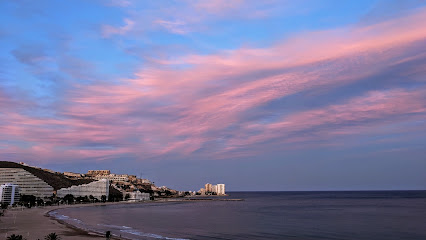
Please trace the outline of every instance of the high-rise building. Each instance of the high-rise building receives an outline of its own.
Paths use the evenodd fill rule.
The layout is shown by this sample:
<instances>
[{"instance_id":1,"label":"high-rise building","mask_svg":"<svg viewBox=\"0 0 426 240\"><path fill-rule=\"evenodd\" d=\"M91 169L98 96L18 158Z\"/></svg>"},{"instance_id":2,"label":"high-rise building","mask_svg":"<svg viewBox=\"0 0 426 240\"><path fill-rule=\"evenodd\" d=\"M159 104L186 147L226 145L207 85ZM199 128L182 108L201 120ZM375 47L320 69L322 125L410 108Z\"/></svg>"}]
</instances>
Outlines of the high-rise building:
<instances>
[{"instance_id":1,"label":"high-rise building","mask_svg":"<svg viewBox=\"0 0 426 240\"><path fill-rule=\"evenodd\" d=\"M95 181L90 179L71 179L59 173L52 173L38 168L30 167L26 165L20 164L14 162L0 161L0 184L4 184L9 183L20 186L19 187L20 194L25 195L33 195L40 198L49 197L53 195L55 191L63 188L67 188L76 185L86 184Z\"/></svg>"},{"instance_id":2,"label":"high-rise building","mask_svg":"<svg viewBox=\"0 0 426 240\"><path fill-rule=\"evenodd\" d=\"M13 204L16 202L18 202L20 198L19 190L19 186L9 183L5 183L7 184L0 185L0 203L4 203L12 205Z\"/></svg>"},{"instance_id":3,"label":"high-rise building","mask_svg":"<svg viewBox=\"0 0 426 240\"><path fill-rule=\"evenodd\" d=\"M29 172L21 168L0 168L0 184L10 183L16 185L20 186L20 193L24 195L33 195L37 197L50 197L54 192L54 188L46 182L40 178Z\"/></svg>"},{"instance_id":4,"label":"high-rise building","mask_svg":"<svg viewBox=\"0 0 426 240\"><path fill-rule=\"evenodd\" d=\"M217 184L217 195L225 195L225 184Z\"/></svg>"},{"instance_id":5,"label":"high-rise building","mask_svg":"<svg viewBox=\"0 0 426 240\"><path fill-rule=\"evenodd\" d=\"M206 192L212 192L212 184L208 183L206 185L205 183L205 188Z\"/></svg>"},{"instance_id":6,"label":"high-rise building","mask_svg":"<svg viewBox=\"0 0 426 240\"><path fill-rule=\"evenodd\" d=\"M212 185L212 193L218 194L217 193L217 188L218 190L217 185Z\"/></svg>"}]
</instances>

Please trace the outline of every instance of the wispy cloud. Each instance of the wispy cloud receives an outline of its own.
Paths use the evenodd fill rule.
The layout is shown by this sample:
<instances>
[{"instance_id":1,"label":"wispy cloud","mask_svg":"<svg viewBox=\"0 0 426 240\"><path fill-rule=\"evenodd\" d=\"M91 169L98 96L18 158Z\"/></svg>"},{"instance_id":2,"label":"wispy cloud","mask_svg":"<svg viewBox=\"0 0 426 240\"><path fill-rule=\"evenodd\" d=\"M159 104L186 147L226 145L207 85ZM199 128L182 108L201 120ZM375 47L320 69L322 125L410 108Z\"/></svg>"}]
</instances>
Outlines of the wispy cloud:
<instances>
[{"instance_id":1,"label":"wispy cloud","mask_svg":"<svg viewBox=\"0 0 426 240\"><path fill-rule=\"evenodd\" d=\"M326 145L335 146L334 142L320 142L335 137L357 136L376 127L424 119L426 112L426 94L424 78L426 30L421 23L426 22L426 9L421 9L405 16L367 25L358 25L321 31L307 31L285 39L267 47L242 47L231 50L222 50L207 54L187 54L171 58L166 57L153 60L149 65L143 61L131 77L127 75L110 82L101 80L103 76L85 72L91 65L74 56L62 56L57 65L68 79L85 79L90 81L71 81L61 95L62 101L54 106L53 114L35 115L27 105L22 105L19 111L9 108L14 100L10 95L0 91L0 107L3 111L0 115L0 156L36 155L49 161L76 159L80 160L89 159L104 160L126 155L141 159L154 158L163 158L167 156L215 158L250 156L260 154L259 147L265 147L272 151L281 151L285 143L288 149L299 143L299 147ZM193 30L188 27L192 20L173 16L169 18L157 18L151 22L176 34L185 34ZM204 9L214 14L238 8L244 3L240 1L232 2L217 1L208 3L198 2L192 7ZM125 35L135 30L139 24L129 18L120 28L104 24L102 31L103 37L107 38L116 35ZM21 49L13 52L13 56L24 64L31 65L43 58L43 52L25 51ZM291 108L286 102L297 103L299 108ZM395 67L399 69L397 74L390 74Z\"/></svg>"},{"instance_id":2,"label":"wispy cloud","mask_svg":"<svg viewBox=\"0 0 426 240\"><path fill-rule=\"evenodd\" d=\"M188 32L189 31L184 28L186 28L186 24L182 21L172 21L160 20L156 20L155 23L163 27L169 31L173 33L180 34L184 34Z\"/></svg>"},{"instance_id":3,"label":"wispy cloud","mask_svg":"<svg viewBox=\"0 0 426 240\"><path fill-rule=\"evenodd\" d=\"M203 153L209 159L237 151L239 155L252 154L255 145L271 141L287 143L308 142L342 134L348 126L363 126L412 114L420 118L425 118L425 87L414 90L400 88L391 85L382 87L390 89L367 92L338 104L332 104L319 108L298 112L287 113L279 110L272 114L263 114L265 106L272 102L306 92L328 92L343 86L365 80L405 61L420 61L424 55L411 55L408 49L413 48L420 52L418 42L426 41L426 31L419 23L426 21L423 10L416 15L367 26L305 34L267 48L242 48L210 55L189 55L165 65L143 68L131 79L122 79L114 84L96 83L88 85L75 84L66 96L68 104L58 109L58 119L36 118L27 114L10 112L1 116L2 138L28 142L30 146L15 146L19 151L41 155L46 159L55 159L59 154L63 157L93 158L102 159L123 154L133 154L144 153L145 157L160 157L171 153L186 156ZM104 35L122 34L130 30L133 23L129 20L124 27L107 29ZM180 70L173 67L177 64L185 64L189 66ZM11 148L7 147L0 151L10 153ZM2 103L8 101L3 94L1 98ZM254 118L247 118L251 113L259 116ZM346 131L346 134L356 135L356 132ZM158 24L170 24L163 21Z\"/></svg>"},{"instance_id":4,"label":"wispy cloud","mask_svg":"<svg viewBox=\"0 0 426 240\"><path fill-rule=\"evenodd\" d=\"M123 35L127 33L133 29L135 24L135 22L127 18L125 18L124 21L124 26L118 27L113 26L109 25L103 25L102 28L102 36L106 38L110 37L114 35Z\"/></svg>"}]
</instances>

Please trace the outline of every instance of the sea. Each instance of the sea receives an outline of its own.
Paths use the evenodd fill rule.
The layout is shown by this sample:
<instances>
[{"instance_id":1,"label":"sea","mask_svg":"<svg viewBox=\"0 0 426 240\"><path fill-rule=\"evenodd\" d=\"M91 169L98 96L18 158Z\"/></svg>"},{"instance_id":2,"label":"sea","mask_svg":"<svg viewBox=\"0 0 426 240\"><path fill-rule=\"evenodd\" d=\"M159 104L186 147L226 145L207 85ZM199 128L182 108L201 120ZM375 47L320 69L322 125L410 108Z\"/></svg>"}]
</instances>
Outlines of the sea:
<instances>
[{"instance_id":1,"label":"sea","mask_svg":"<svg viewBox=\"0 0 426 240\"><path fill-rule=\"evenodd\" d=\"M361 191L345 192L231 192L227 198L240 199L244 201L196 201L174 202L156 202L59 209L51 212L51 216L81 229L101 233L110 231L113 235L128 239L240 239L248 240L255 239L324 240L328 239L343 240L399 240L403 239L426 240L426 191Z\"/></svg>"}]
</instances>

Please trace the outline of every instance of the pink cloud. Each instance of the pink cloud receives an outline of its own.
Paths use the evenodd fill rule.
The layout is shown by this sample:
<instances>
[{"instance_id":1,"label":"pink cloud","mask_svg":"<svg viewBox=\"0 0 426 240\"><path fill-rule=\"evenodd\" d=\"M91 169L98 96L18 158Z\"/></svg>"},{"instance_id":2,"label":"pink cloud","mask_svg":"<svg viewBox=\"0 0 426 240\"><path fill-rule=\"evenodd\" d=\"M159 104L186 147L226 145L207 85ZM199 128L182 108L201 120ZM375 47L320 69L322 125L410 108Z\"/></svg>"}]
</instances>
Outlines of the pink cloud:
<instances>
[{"instance_id":1,"label":"pink cloud","mask_svg":"<svg viewBox=\"0 0 426 240\"><path fill-rule=\"evenodd\" d=\"M58 118L36 118L28 114L9 111L5 114L0 114L0 141L10 139L32 143L30 147L19 147L3 144L0 153L23 152L37 155L50 159L66 157L106 159L123 154L131 154L145 158L160 157L170 154L174 156L188 156L204 153L206 158L238 157L257 154L257 146L269 141L276 141L282 144L311 143L328 137L357 135L357 130L376 124L381 121L391 121L399 116L413 115L425 117L425 91L422 87L416 90L397 88L373 91L322 107L304 111L287 113L277 112L278 120L262 119L267 122L246 118L246 114L255 112L269 103L300 93L316 94L333 90L376 75L398 64L421 59L423 55L412 56L406 52L417 43L426 40L426 29L419 23L426 22L426 12L423 8L417 14L372 25L302 34L266 48L242 48L209 55L187 55L175 60L163 59L136 72L133 78L117 80L115 84L97 83L88 86L75 85L73 90L66 93L67 104L58 109ZM105 28L105 37L125 33L132 30L134 23L129 19L125 26ZM412 68L408 75L422 74L422 68ZM0 93L0 107L5 97ZM93 148L82 148L92 143ZM176 65L185 65L185 68L176 68ZM359 128L352 128L346 125L355 125Z\"/></svg>"},{"instance_id":2,"label":"pink cloud","mask_svg":"<svg viewBox=\"0 0 426 240\"><path fill-rule=\"evenodd\" d=\"M180 146L184 152L184 147L190 144L175 143L174 137L189 136L203 142L210 141L214 138L206 136L208 131L220 130L240 121L240 114L270 101L276 99L309 89L328 88L346 84L381 71L383 67L391 65L397 59L404 54L404 48L413 42L425 39L426 31L416 23L424 19L423 13L413 16L384 23L349 30L345 36L341 34L344 30L319 32L292 39L284 43L265 49L240 49L217 55L205 56L194 55L185 57L175 63L193 64L193 67L186 70L160 69L145 69L138 73L137 78L126 81L127 87L120 86L111 89L117 90L119 102L131 99L155 100L168 102L167 106L154 108L157 112L168 111L177 114L175 122L159 127L158 135L165 131L169 136L164 138L166 149L177 149L173 145ZM301 70L291 70L286 73L246 80L246 76L259 71L282 69L289 69L293 67L307 67ZM333 61L329 68L311 68L311 64L320 63L324 61ZM217 87L219 92L208 95L200 94L210 86ZM104 102L100 99L82 96L87 100ZM130 111L121 105L118 111ZM99 90L98 94L89 94L93 97L103 93ZM303 39L315 39L315 42L309 40L299 41ZM407 24L414 27L407 28Z\"/></svg>"},{"instance_id":3,"label":"pink cloud","mask_svg":"<svg viewBox=\"0 0 426 240\"><path fill-rule=\"evenodd\" d=\"M315 140L326 139L340 135L355 135L361 132L360 126L369 126L372 122L377 129L374 120L380 120L382 125L384 120L395 118L392 116L400 116L410 114L421 114L420 118L425 117L426 111L426 89L414 90L411 91L399 89L384 91L374 91L362 96L352 99L345 103L341 104L331 105L324 108L295 113L285 117L280 121L268 124L252 124L247 126L246 132L251 129L260 131L260 133L254 136L241 135L241 139L236 139L232 145L253 145L267 140L276 139L284 139L284 142L303 142L309 140ZM327 126L326 131L318 133L315 127ZM298 134L297 138L290 134L304 132L309 130L309 134ZM357 128L353 129L347 125L351 125L356 124ZM284 137L289 134L293 137ZM371 131L368 127L366 130Z\"/></svg>"}]
</instances>

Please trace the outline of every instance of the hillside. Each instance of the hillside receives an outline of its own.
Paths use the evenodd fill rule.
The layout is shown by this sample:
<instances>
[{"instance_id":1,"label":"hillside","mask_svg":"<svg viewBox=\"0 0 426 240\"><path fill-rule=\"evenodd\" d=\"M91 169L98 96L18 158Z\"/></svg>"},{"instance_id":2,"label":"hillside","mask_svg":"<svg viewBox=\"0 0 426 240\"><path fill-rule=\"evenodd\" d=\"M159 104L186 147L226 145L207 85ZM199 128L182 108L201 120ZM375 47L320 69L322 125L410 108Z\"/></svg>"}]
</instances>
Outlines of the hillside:
<instances>
[{"instance_id":1,"label":"hillside","mask_svg":"<svg viewBox=\"0 0 426 240\"><path fill-rule=\"evenodd\" d=\"M72 187L70 186L77 185L85 184L95 181L90 179L85 179L73 180L66 177L63 174L55 173L48 172L41 169L31 167L23 165L13 162L4 161L0 161L0 168L20 168L25 170L29 172L37 177L41 179L51 186L56 190L63 188Z\"/></svg>"}]
</instances>

